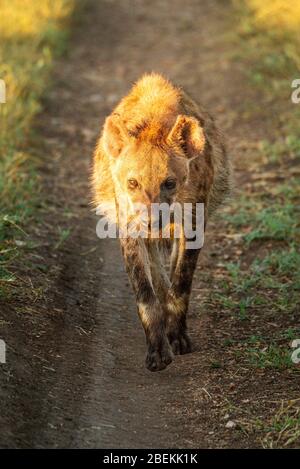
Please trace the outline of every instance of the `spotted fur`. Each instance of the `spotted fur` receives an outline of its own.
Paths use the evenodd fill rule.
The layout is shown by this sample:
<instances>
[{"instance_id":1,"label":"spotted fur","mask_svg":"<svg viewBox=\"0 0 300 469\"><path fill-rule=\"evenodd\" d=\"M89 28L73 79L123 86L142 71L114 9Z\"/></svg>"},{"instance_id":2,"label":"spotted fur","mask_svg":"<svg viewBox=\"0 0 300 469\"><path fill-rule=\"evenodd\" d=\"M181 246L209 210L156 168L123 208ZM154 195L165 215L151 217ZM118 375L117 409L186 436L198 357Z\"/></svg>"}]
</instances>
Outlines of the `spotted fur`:
<instances>
[{"instance_id":1,"label":"spotted fur","mask_svg":"<svg viewBox=\"0 0 300 469\"><path fill-rule=\"evenodd\" d=\"M150 207L152 203L173 202L196 204L200 202L205 204L205 225L208 218L229 195L231 187L231 170L222 135L215 125L213 118L193 101L180 89L158 74L148 74L141 78L121 101L106 120L94 154L92 182L95 206L118 206L121 197L125 197L129 205L138 202ZM191 352L191 343L187 333L186 318L193 277L200 249L186 249L186 240L183 235L179 240L167 241L160 239L124 238L120 240L125 263L136 297L138 312L145 331L148 350L146 365L152 372L163 369L173 360L173 354ZM170 253L172 249L170 275L164 265L162 251ZM164 182L169 178L176 179L176 188L172 191L164 190ZM133 177L139 185L133 190L127 184ZM115 209L106 216L117 221Z\"/></svg>"}]
</instances>

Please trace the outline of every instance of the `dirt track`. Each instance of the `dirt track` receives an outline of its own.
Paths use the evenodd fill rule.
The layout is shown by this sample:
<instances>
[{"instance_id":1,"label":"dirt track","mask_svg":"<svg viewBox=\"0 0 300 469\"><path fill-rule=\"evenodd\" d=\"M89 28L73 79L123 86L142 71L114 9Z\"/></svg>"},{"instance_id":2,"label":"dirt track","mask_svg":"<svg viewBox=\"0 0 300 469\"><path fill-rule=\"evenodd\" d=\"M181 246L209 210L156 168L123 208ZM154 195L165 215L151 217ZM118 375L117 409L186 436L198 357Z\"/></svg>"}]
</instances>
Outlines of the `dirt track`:
<instances>
[{"instance_id":1,"label":"dirt track","mask_svg":"<svg viewBox=\"0 0 300 469\"><path fill-rule=\"evenodd\" d=\"M41 138L39 153L45 156L41 170L45 203L40 209L40 221L28 230L38 247L31 259L32 264L41 266L39 275L26 273L29 294L14 299L13 305L2 305L1 315L10 323L0 331L8 346L7 365L1 367L1 428L0 447L234 447L254 445L246 435L226 428L219 406L221 397L230 395L233 377L230 362L224 370L215 370L210 365L220 338L230 334L202 303L200 286L205 287L205 271L219 261L209 256L212 250L223 255L222 224L212 225L198 270L189 321L195 352L191 355L180 357L164 372L153 374L144 369L145 346L143 332L136 315L135 304L121 260L118 243L114 241L98 241L95 232L96 219L89 208L88 181L90 159L97 134L105 116L139 76L146 71L154 70L164 74L185 88L216 115L218 122L229 138L229 145L234 159L240 136L248 134L250 122L242 118L239 97L243 96L243 81L236 66L232 65L223 35L226 31L226 2L214 0L188 0L183 7L180 0L169 2L137 0L99 1L90 1L79 23L74 29L69 54L57 64L52 92L47 99L38 127ZM247 396L244 387L255 388L255 379L245 374L237 385L240 402ZM69 235L59 246L59 229L71 230ZM255 129L256 138L264 131L261 127ZM241 172L238 177L241 182L247 177Z\"/></svg>"}]
</instances>

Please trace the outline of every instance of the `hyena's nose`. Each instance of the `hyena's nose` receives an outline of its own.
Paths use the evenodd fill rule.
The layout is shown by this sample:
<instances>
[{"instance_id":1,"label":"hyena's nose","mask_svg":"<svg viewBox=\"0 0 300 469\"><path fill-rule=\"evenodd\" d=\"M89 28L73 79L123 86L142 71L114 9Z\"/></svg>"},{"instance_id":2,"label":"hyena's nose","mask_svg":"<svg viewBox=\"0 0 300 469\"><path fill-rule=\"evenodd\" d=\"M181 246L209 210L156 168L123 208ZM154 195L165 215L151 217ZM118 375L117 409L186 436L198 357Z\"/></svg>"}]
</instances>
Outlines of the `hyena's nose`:
<instances>
[{"instance_id":1,"label":"hyena's nose","mask_svg":"<svg viewBox=\"0 0 300 469\"><path fill-rule=\"evenodd\" d=\"M159 201L159 192L155 191L145 190L145 198L147 202L146 201L146 205L150 208L153 203L158 203Z\"/></svg>"}]
</instances>

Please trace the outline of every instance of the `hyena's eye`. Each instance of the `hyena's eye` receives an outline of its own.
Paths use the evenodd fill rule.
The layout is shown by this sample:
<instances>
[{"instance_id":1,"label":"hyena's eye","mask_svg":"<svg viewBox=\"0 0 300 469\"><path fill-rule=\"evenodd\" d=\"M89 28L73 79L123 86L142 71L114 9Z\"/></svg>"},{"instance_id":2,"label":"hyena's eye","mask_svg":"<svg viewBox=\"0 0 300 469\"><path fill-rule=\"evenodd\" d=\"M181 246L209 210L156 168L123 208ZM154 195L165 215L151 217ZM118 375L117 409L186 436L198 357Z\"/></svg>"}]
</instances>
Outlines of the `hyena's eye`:
<instances>
[{"instance_id":1,"label":"hyena's eye","mask_svg":"<svg viewBox=\"0 0 300 469\"><path fill-rule=\"evenodd\" d=\"M163 182L162 186L163 188L168 190L172 190L176 188L176 179L172 178L168 178Z\"/></svg>"},{"instance_id":2,"label":"hyena's eye","mask_svg":"<svg viewBox=\"0 0 300 469\"><path fill-rule=\"evenodd\" d=\"M129 179L127 182L128 188L133 190L137 188L139 185L137 180L132 178L133 179Z\"/></svg>"}]
</instances>

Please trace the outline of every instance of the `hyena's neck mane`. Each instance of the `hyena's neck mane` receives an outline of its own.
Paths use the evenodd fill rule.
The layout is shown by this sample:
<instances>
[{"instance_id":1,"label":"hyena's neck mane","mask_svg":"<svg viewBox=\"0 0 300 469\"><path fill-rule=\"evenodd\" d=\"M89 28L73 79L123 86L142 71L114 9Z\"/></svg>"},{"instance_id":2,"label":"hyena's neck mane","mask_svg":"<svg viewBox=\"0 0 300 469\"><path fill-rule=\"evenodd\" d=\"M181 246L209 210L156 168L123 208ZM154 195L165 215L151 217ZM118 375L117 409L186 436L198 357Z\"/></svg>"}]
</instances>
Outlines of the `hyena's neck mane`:
<instances>
[{"instance_id":1,"label":"hyena's neck mane","mask_svg":"<svg viewBox=\"0 0 300 469\"><path fill-rule=\"evenodd\" d=\"M136 138L155 140L159 140L167 135L175 120L179 112L181 96L180 90L173 85L161 75L152 73L143 76L134 86L129 94L120 103L114 111L120 115L129 135Z\"/></svg>"}]
</instances>

